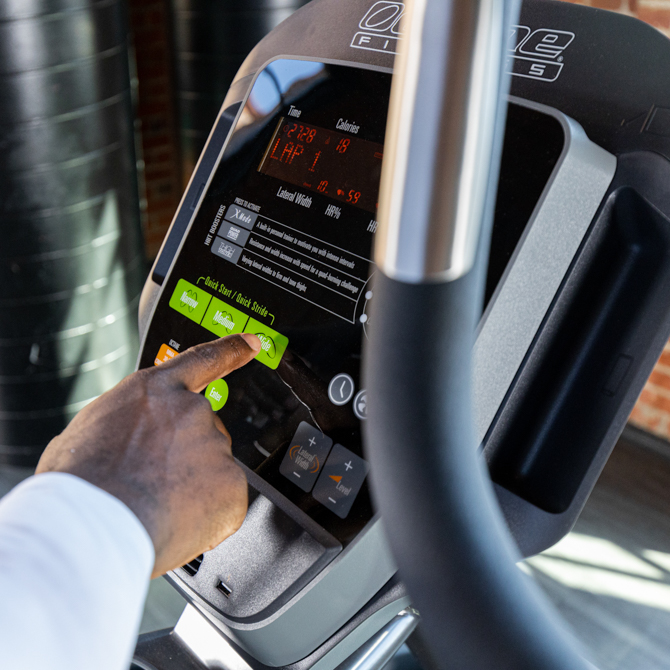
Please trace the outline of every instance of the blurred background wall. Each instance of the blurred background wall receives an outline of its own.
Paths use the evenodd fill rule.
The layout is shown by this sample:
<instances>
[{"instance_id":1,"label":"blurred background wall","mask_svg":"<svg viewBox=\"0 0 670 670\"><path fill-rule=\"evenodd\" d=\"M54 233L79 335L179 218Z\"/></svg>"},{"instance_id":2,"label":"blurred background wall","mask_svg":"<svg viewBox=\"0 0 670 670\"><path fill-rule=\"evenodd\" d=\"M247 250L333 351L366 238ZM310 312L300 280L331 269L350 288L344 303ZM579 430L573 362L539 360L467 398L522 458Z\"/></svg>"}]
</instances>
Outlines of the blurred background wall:
<instances>
[{"instance_id":1,"label":"blurred background wall","mask_svg":"<svg viewBox=\"0 0 670 670\"><path fill-rule=\"evenodd\" d=\"M218 113L232 79L247 55L261 38L308 0L129 0L130 16L139 85L138 116L141 126L144 178L146 190L145 231L148 258L155 257Z\"/></svg>"},{"instance_id":2,"label":"blurred background wall","mask_svg":"<svg viewBox=\"0 0 670 670\"><path fill-rule=\"evenodd\" d=\"M134 367L138 345L136 312L146 270L140 218L125 0L23 0L0 3L0 288L0 462L32 464L47 443L85 405L129 373Z\"/></svg>"},{"instance_id":3,"label":"blurred background wall","mask_svg":"<svg viewBox=\"0 0 670 670\"><path fill-rule=\"evenodd\" d=\"M45 446L83 406L133 371L138 351L137 310L141 289L228 88L240 64L259 40L305 0L12 0L0 4L0 294L0 464L33 466Z\"/></svg>"},{"instance_id":4,"label":"blurred background wall","mask_svg":"<svg viewBox=\"0 0 670 670\"><path fill-rule=\"evenodd\" d=\"M255 43L307 0L15 0L0 5L0 287L0 462L33 462L50 437L58 433L76 411L132 370L137 350L136 320L137 298L150 264L156 255L235 72ZM632 415L632 424L670 440L670 344L652 375ZM637 16L670 36L670 0L565 0Z\"/></svg>"}]
</instances>

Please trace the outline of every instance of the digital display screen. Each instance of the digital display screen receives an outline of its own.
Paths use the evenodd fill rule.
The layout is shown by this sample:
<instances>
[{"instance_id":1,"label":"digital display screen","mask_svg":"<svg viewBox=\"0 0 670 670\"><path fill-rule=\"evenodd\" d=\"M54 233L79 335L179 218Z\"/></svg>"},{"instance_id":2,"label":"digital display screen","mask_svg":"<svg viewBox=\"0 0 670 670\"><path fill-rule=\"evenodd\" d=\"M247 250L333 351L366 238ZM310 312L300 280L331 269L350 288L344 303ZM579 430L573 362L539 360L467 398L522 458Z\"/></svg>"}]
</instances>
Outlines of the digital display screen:
<instances>
[{"instance_id":1,"label":"digital display screen","mask_svg":"<svg viewBox=\"0 0 670 670\"><path fill-rule=\"evenodd\" d=\"M347 134L295 121L287 117L282 117L263 157L259 172L374 213L377 211L384 145ZM358 130L358 126L340 118L338 127L346 127Z\"/></svg>"}]
</instances>

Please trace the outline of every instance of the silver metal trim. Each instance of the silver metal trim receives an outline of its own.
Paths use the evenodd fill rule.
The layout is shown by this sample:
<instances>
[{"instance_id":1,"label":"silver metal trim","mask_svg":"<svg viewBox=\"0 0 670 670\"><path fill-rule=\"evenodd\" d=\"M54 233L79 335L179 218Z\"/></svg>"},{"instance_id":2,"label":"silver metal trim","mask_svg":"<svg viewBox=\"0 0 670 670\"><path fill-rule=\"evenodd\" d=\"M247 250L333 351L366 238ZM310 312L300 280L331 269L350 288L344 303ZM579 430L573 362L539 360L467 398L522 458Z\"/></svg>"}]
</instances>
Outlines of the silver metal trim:
<instances>
[{"instance_id":1,"label":"silver metal trim","mask_svg":"<svg viewBox=\"0 0 670 670\"><path fill-rule=\"evenodd\" d=\"M338 670L381 670L394 656L413 632L420 621L420 616L416 610L409 608L400 612L383 628L362 646L344 662L338 666Z\"/></svg>"},{"instance_id":2,"label":"silver metal trim","mask_svg":"<svg viewBox=\"0 0 670 670\"><path fill-rule=\"evenodd\" d=\"M451 281L467 273L473 264L484 210L495 143L495 127L500 93L503 82L501 66L505 42L505 2L498 0L408 0L404 32L409 36L402 44L392 88L390 112L381 185L379 227L376 238L375 262L387 276L404 282Z\"/></svg>"},{"instance_id":3,"label":"silver metal trim","mask_svg":"<svg viewBox=\"0 0 670 670\"><path fill-rule=\"evenodd\" d=\"M397 602L386 606L383 610L374 614L349 634L313 666L313 670L381 670L402 646L420 622L420 616L416 611L408 607L394 616L399 607L407 606ZM209 669L244 670L254 670L249 664L207 618L191 605L187 605L174 629L174 635L204 667Z\"/></svg>"},{"instance_id":4,"label":"silver metal trim","mask_svg":"<svg viewBox=\"0 0 670 670\"><path fill-rule=\"evenodd\" d=\"M566 138L564 150L491 301L481 321L473 352L473 393L476 431L479 444L483 440L519 369L574 257L613 179L617 164L616 158L589 140L581 126L575 121L553 108L510 96L510 102L538 111L556 118L563 128Z\"/></svg>"},{"instance_id":5,"label":"silver metal trim","mask_svg":"<svg viewBox=\"0 0 670 670\"><path fill-rule=\"evenodd\" d=\"M213 668L231 670L253 670L251 666L247 663L217 630L191 605L187 605L174 628L174 636L207 668Z\"/></svg>"}]
</instances>

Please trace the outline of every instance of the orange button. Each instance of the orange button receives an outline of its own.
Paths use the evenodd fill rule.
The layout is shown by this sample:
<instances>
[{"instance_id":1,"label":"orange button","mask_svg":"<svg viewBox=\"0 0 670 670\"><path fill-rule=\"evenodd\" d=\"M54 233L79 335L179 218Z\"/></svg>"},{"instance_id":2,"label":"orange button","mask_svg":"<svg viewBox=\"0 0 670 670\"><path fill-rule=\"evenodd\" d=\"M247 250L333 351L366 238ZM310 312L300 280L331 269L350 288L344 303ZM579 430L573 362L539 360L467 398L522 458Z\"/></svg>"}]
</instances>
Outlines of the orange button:
<instances>
[{"instance_id":1,"label":"orange button","mask_svg":"<svg viewBox=\"0 0 670 670\"><path fill-rule=\"evenodd\" d=\"M154 362L156 366L173 359L174 357L178 355L178 352L174 350L167 345L163 344L160 349Z\"/></svg>"}]
</instances>

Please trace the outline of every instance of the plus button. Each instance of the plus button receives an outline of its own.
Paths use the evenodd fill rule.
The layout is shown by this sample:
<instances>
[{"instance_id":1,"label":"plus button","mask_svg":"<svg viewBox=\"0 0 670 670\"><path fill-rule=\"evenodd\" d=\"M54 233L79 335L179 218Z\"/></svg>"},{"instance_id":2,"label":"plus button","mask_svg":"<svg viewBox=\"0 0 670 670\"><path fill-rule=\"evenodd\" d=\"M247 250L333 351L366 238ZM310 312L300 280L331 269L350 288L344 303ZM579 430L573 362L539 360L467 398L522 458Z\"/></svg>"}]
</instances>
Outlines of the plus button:
<instances>
[{"instance_id":1,"label":"plus button","mask_svg":"<svg viewBox=\"0 0 670 670\"><path fill-rule=\"evenodd\" d=\"M313 447L316 442L316 441L314 437L311 437L309 440L309 444Z\"/></svg>"},{"instance_id":2,"label":"plus button","mask_svg":"<svg viewBox=\"0 0 670 670\"><path fill-rule=\"evenodd\" d=\"M352 469L353 469L353 467L350 460L349 462L345 463L345 467L347 472Z\"/></svg>"}]
</instances>

